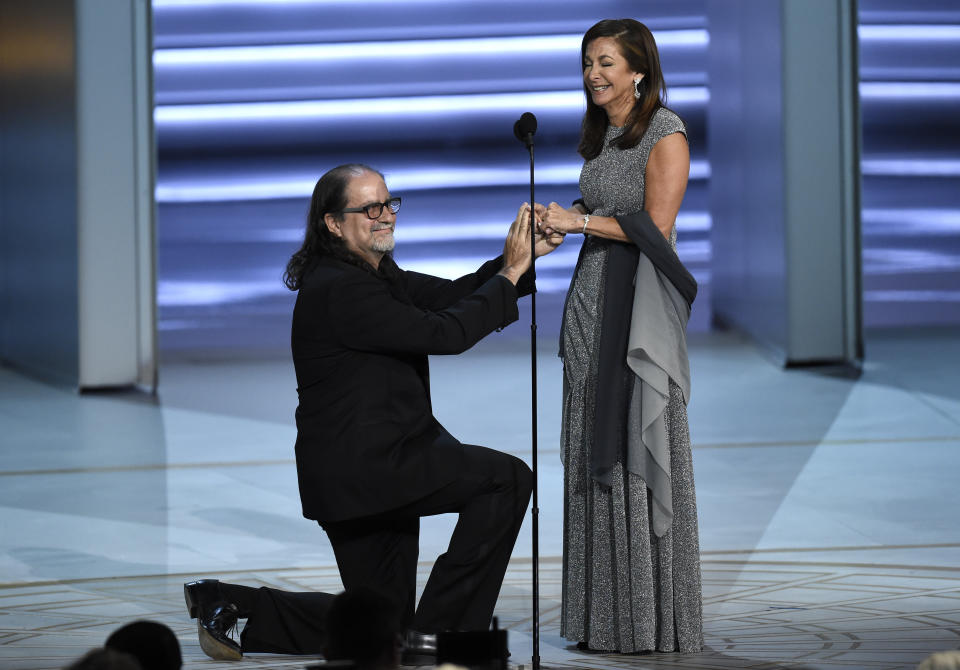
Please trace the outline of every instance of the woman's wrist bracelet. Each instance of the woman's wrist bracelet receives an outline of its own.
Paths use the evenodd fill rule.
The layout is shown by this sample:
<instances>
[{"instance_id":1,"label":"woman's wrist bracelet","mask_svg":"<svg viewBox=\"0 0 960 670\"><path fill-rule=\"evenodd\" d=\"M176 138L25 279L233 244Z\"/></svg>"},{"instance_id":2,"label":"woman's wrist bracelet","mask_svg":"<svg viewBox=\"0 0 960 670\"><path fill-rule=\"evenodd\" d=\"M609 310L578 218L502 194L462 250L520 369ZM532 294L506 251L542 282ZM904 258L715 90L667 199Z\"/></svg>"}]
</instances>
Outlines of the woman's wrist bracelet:
<instances>
[{"instance_id":1,"label":"woman's wrist bracelet","mask_svg":"<svg viewBox=\"0 0 960 670\"><path fill-rule=\"evenodd\" d=\"M585 235L586 233L587 226L589 222L591 216L587 214L583 214L585 215L582 215L583 221L583 225L581 233Z\"/></svg>"}]
</instances>

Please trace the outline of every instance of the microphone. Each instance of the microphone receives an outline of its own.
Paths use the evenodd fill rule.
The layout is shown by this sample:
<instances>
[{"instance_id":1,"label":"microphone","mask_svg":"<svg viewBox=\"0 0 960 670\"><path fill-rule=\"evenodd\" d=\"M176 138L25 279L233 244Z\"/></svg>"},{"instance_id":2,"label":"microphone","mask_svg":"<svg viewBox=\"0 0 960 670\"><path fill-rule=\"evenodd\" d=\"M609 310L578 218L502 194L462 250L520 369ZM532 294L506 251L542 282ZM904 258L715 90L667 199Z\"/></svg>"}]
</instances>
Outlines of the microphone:
<instances>
[{"instance_id":1,"label":"microphone","mask_svg":"<svg viewBox=\"0 0 960 670\"><path fill-rule=\"evenodd\" d=\"M515 122L514 127L514 135L529 148L533 145L533 136L536 132L537 128L537 120L534 114L526 112L521 115L520 119Z\"/></svg>"}]
</instances>

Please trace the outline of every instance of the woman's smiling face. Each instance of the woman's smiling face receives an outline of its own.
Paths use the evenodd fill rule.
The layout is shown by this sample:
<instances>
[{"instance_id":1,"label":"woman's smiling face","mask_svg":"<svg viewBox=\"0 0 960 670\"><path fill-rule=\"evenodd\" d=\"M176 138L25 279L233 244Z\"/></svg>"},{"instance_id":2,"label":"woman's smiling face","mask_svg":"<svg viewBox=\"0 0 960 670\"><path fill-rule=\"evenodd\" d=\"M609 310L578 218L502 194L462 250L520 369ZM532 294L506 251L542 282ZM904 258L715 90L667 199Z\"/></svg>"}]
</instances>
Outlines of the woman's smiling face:
<instances>
[{"instance_id":1,"label":"woman's smiling face","mask_svg":"<svg viewBox=\"0 0 960 670\"><path fill-rule=\"evenodd\" d=\"M613 118L625 117L635 102L634 90L634 79L643 75L632 70L627 61L622 54L617 39L609 37L600 37L590 42L587 46L583 66L583 76L585 84L592 97L594 103L605 110L613 123Z\"/></svg>"}]
</instances>

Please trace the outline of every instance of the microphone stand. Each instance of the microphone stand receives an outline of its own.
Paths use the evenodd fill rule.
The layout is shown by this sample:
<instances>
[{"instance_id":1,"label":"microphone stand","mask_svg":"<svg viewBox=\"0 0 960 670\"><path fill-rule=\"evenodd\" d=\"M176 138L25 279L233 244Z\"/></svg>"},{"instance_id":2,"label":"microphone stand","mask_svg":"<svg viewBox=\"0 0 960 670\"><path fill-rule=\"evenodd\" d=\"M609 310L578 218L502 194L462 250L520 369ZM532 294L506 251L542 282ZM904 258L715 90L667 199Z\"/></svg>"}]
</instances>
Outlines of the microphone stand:
<instances>
[{"instance_id":1,"label":"microphone stand","mask_svg":"<svg viewBox=\"0 0 960 670\"><path fill-rule=\"evenodd\" d=\"M523 139L530 155L530 220L531 242L531 269L534 279L534 287L531 297L531 407L532 453L531 461L533 477L531 518L532 528L532 670L540 670L539 573L539 542L538 469L537 351L536 286L535 280L536 248L536 233L534 209L535 198L534 191L534 156L533 133L529 133Z\"/></svg>"},{"instance_id":2,"label":"microphone stand","mask_svg":"<svg viewBox=\"0 0 960 670\"><path fill-rule=\"evenodd\" d=\"M539 637L540 630L539 611L539 522L538 477L537 380L537 347L536 336L537 332L536 311L536 231L534 205L535 201L534 184L534 143L533 138L537 128L537 119L532 113L525 112L514 125L514 136L528 148L530 160L530 241L531 262L530 269L534 279L533 289L531 295L531 418L532 456L531 460L533 480L532 491L532 623L532 670L540 670Z\"/></svg>"}]
</instances>

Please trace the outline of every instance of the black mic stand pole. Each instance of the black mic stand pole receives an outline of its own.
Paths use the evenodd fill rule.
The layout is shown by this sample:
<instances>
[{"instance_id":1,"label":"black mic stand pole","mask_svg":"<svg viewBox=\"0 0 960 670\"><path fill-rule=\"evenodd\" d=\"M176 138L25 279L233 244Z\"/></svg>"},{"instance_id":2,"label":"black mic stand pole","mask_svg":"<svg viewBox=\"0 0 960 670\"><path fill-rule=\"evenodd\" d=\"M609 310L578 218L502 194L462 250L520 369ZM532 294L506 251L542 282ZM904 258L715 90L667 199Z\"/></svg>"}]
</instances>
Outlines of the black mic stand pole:
<instances>
[{"instance_id":1,"label":"black mic stand pole","mask_svg":"<svg viewBox=\"0 0 960 670\"><path fill-rule=\"evenodd\" d=\"M534 148L532 133L525 138L530 157L530 218L531 240L531 269L534 279L534 289L531 295L531 376L532 383L531 394L532 456L531 460L533 477L531 521L532 520L532 638L533 645L532 658L532 670L540 670L539 637L540 630L539 613L539 548L538 543L539 531L538 480L538 431L537 416L538 412L537 391L537 336L535 267L536 257L536 231L534 207L535 200L534 189Z\"/></svg>"},{"instance_id":2,"label":"black mic stand pole","mask_svg":"<svg viewBox=\"0 0 960 670\"><path fill-rule=\"evenodd\" d=\"M533 506L530 512L532 541L533 562L533 670L540 670L540 506L537 494L538 485L537 462L537 266L537 227L533 209L534 200L533 177L533 132L523 135L523 141L530 153L530 270L534 278L533 291L530 295L530 416L531 450L530 464L533 471Z\"/></svg>"},{"instance_id":3,"label":"black mic stand pole","mask_svg":"<svg viewBox=\"0 0 960 670\"><path fill-rule=\"evenodd\" d=\"M528 149L530 160L530 239L531 263L530 270L534 279L533 290L531 294L531 409L532 451L531 466L533 478L532 495L532 607L532 670L540 670L539 637L540 630L539 613L539 517L538 490L538 452L537 405L537 367L536 276L535 272L536 252L536 237L534 179L534 155L533 138L537 128L537 118L531 113L527 112L514 124L514 134Z\"/></svg>"}]
</instances>

